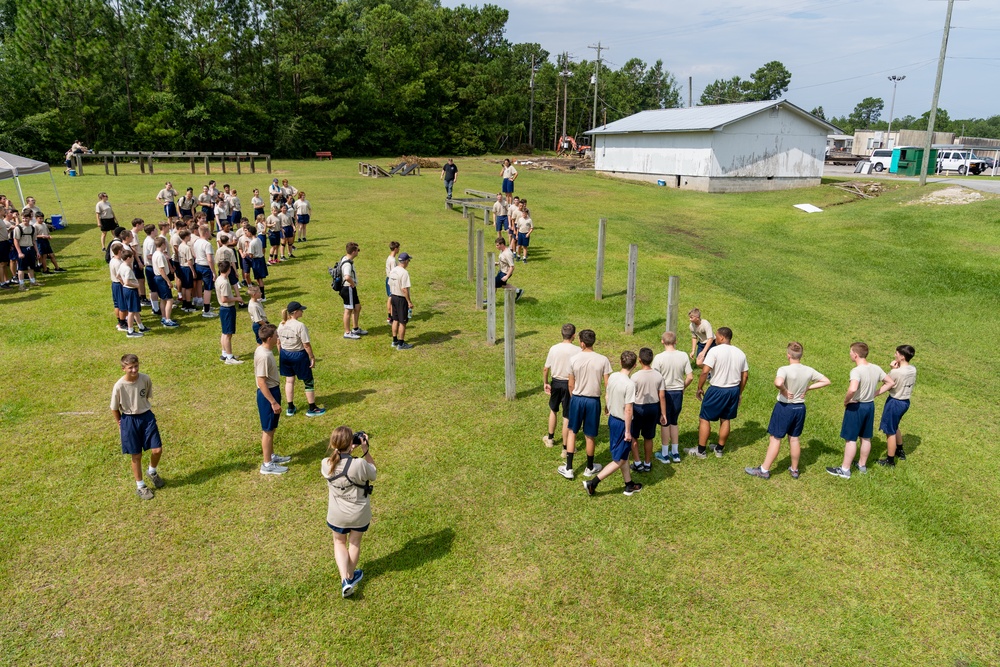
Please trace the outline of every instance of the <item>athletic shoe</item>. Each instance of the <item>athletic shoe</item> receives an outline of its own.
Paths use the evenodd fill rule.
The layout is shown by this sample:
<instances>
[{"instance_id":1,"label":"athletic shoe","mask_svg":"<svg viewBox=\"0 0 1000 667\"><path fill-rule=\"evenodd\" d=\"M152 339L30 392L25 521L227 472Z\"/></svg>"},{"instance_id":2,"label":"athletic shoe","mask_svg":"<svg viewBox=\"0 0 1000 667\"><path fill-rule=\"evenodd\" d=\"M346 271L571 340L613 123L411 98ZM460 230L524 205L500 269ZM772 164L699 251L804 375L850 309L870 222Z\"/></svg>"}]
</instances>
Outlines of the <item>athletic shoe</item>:
<instances>
[{"instance_id":1,"label":"athletic shoe","mask_svg":"<svg viewBox=\"0 0 1000 667\"><path fill-rule=\"evenodd\" d=\"M392 324L392 320L391 316L387 316L386 323L390 325Z\"/></svg>"},{"instance_id":2,"label":"athletic shoe","mask_svg":"<svg viewBox=\"0 0 1000 667\"><path fill-rule=\"evenodd\" d=\"M889 461L886 457L877 461L878 465L885 467L895 467L895 461Z\"/></svg>"},{"instance_id":3,"label":"athletic shoe","mask_svg":"<svg viewBox=\"0 0 1000 667\"><path fill-rule=\"evenodd\" d=\"M52 274L53 272L52 270L46 269L42 271L41 272L41 273L46 274Z\"/></svg>"},{"instance_id":4,"label":"athletic shoe","mask_svg":"<svg viewBox=\"0 0 1000 667\"><path fill-rule=\"evenodd\" d=\"M149 328L144 325L145 324L140 324L138 328L138 331L144 333L149 331Z\"/></svg>"},{"instance_id":5,"label":"athletic shoe","mask_svg":"<svg viewBox=\"0 0 1000 667\"><path fill-rule=\"evenodd\" d=\"M32 287L39 287L44 286L44 283L40 281L35 281L30 283Z\"/></svg>"},{"instance_id":6,"label":"athletic shoe","mask_svg":"<svg viewBox=\"0 0 1000 667\"><path fill-rule=\"evenodd\" d=\"M717 458L722 458L723 456L723 447L719 445L714 445L713 449Z\"/></svg>"},{"instance_id":7,"label":"athletic shoe","mask_svg":"<svg viewBox=\"0 0 1000 667\"><path fill-rule=\"evenodd\" d=\"M584 473L584 477L590 477L596 475L603 468L602 464L596 463L593 464L593 468L585 468Z\"/></svg>"},{"instance_id":8,"label":"athletic shoe","mask_svg":"<svg viewBox=\"0 0 1000 667\"><path fill-rule=\"evenodd\" d=\"M527 258L523 258L522 261L522 263L527 263L528 261L528 259Z\"/></svg>"},{"instance_id":9,"label":"athletic shoe","mask_svg":"<svg viewBox=\"0 0 1000 667\"><path fill-rule=\"evenodd\" d=\"M221 362L225 362L227 358L224 354L221 354L220 356L220 360Z\"/></svg>"},{"instance_id":10,"label":"athletic shoe","mask_svg":"<svg viewBox=\"0 0 1000 667\"><path fill-rule=\"evenodd\" d=\"M147 298L143 298L141 299L140 300L140 305L146 307L151 306L151 301Z\"/></svg>"},{"instance_id":11,"label":"athletic shoe","mask_svg":"<svg viewBox=\"0 0 1000 667\"><path fill-rule=\"evenodd\" d=\"M630 465L630 469L634 472L640 473L645 472L644 464L640 462L632 462Z\"/></svg>"},{"instance_id":12,"label":"athletic shoe","mask_svg":"<svg viewBox=\"0 0 1000 667\"><path fill-rule=\"evenodd\" d=\"M152 490L145 486L136 489L136 493L138 497L144 500L149 500L153 498L154 494Z\"/></svg>"},{"instance_id":13,"label":"athletic shoe","mask_svg":"<svg viewBox=\"0 0 1000 667\"><path fill-rule=\"evenodd\" d=\"M570 480L574 479L574 474L572 469L568 469L565 465L562 465L557 468L557 473L565 478Z\"/></svg>"},{"instance_id":14,"label":"athletic shoe","mask_svg":"<svg viewBox=\"0 0 1000 667\"><path fill-rule=\"evenodd\" d=\"M414 345L410 344L402 341L397 343L396 348L398 350L408 350L413 349Z\"/></svg>"},{"instance_id":15,"label":"athletic shoe","mask_svg":"<svg viewBox=\"0 0 1000 667\"><path fill-rule=\"evenodd\" d=\"M116 328L117 331L126 332L127 332L127 328L126 327L121 325L117 325Z\"/></svg>"},{"instance_id":16,"label":"athletic shoe","mask_svg":"<svg viewBox=\"0 0 1000 667\"><path fill-rule=\"evenodd\" d=\"M596 494L596 490L597 480L595 479L583 481L583 485L589 496L593 496Z\"/></svg>"},{"instance_id":17,"label":"athletic shoe","mask_svg":"<svg viewBox=\"0 0 1000 667\"><path fill-rule=\"evenodd\" d=\"M259 470L261 475L281 475L288 471L288 468L277 464L272 461L261 465Z\"/></svg>"},{"instance_id":18,"label":"athletic shoe","mask_svg":"<svg viewBox=\"0 0 1000 667\"><path fill-rule=\"evenodd\" d=\"M59 267L57 268L56 268L53 270L57 273L67 272L67 270L63 268Z\"/></svg>"},{"instance_id":19,"label":"athletic shoe","mask_svg":"<svg viewBox=\"0 0 1000 667\"><path fill-rule=\"evenodd\" d=\"M295 255L293 253L289 253L288 258L295 258Z\"/></svg>"},{"instance_id":20,"label":"athletic shoe","mask_svg":"<svg viewBox=\"0 0 1000 667\"><path fill-rule=\"evenodd\" d=\"M796 469L789 469L790 476L794 479L799 479L800 475L800 471Z\"/></svg>"},{"instance_id":21,"label":"athletic shoe","mask_svg":"<svg viewBox=\"0 0 1000 667\"><path fill-rule=\"evenodd\" d=\"M208 311L206 312L202 312L202 317L205 318L214 318L218 317L218 313L212 311Z\"/></svg>"},{"instance_id":22,"label":"athletic shoe","mask_svg":"<svg viewBox=\"0 0 1000 667\"><path fill-rule=\"evenodd\" d=\"M283 456L272 453L271 462L278 465L282 465L290 462L292 457L288 456Z\"/></svg>"},{"instance_id":23,"label":"athletic shoe","mask_svg":"<svg viewBox=\"0 0 1000 667\"><path fill-rule=\"evenodd\" d=\"M349 580L342 580L342 597L346 598L352 595L354 591L354 587Z\"/></svg>"},{"instance_id":24,"label":"athletic shoe","mask_svg":"<svg viewBox=\"0 0 1000 667\"><path fill-rule=\"evenodd\" d=\"M633 482L626 485L622 495L630 496L641 491L644 486L640 483Z\"/></svg>"},{"instance_id":25,"label":"athletic shoe","mask_svg":"<svg viewBox=\"0 0 1000 667\"><path fill-rule=\"evenodd\" d=\"M360 339L360 335L357 334L352 331L348 332L345 332L342 338L355 340Z\"/></svg>"},{"instance_id":26,"label":"athletic shoe","mask_svg":"<svg viewBox=\"0 0 1000 667\"><path fill-rule=\"evenodd\" d=\"M190 308L182 307L181 310L186 313L194 313L198 310L194 308Z\"/></svg>"},{"instance_id":27,"label":"athletic shoe","mask_svg":"<svg viewBox=\"0 0 1000 667\"><path fill-rule=\"evenodd\" d=\"M307 417L315 417L320 416L326 413L326 408L322 407L317 407L315 410L311 409L307 409L306 413L305 413Z\"/></svg>"},{"instance_id":28,"label":"athletic shoe","mask_svg":"<svg viewBox=\"0 0 1000 667\"><path fill-rule=\"evenodd\" d=\"M166 327L171 328L178 327L179 323L171 319L163 321L163 325Z\"/></svg>"},{"instance_id":29,"label":"athletic shoe","mask_svg":"<svg viewBox=\"0 0 1000 667\"><path fill-rule=\"evenodd\" d=\"M357 587L357 585L362 581L364 574L362 569L356 569L353 576L350 580L353 586Z\"/></svg>"},{"instance_id":30,"label":"athletic shoe","mask_svg":"<svg viewBox=\"0 0 1000 667\"><path fill-rule=\"evenodd\" d=\"M296 406L292 405L286 409L286 416L290 417L296 414L297 410Z\"/></svg>"},{"instance_id":31,"label":"athletic shoe","mask_svg":"<svg viewBox=\"0 0 1000 667\"><path fill-rule=\"evenodd\" d=\"M0 289L7 289L11 288L11 286L9 282L3 282L5 283L0 283Z\"/></svg>"},{"instance_id":32,"label":"athletic shoe","mask_svg":"<svg viewBox=\"0 0 1000 667\"><path fill-rule=\"evenodd\" d=\"M684 451L686 454L695 456L698 458L703 459L707 458L707 452L700 452L696 446L691 448L686 448Z\"/></svg>"},{"instance_id":33,"label":"athletic shoe","mask_svg":"<svg viewBox=\"0 0 1000 667\"><path fill-rule=\"evenodd\" d=\"M237 365L245 363L241 360L237 359L234 357L228 357L225 361L224 363L228 365Z\"/></svg>"},{"instance_id":34,"label":"athletic shoe","mask_svg":"<svg viewBox=\"0 0 1000 667\"><path fill-rule=\"evenodd\" d=\"M657 460L664 464L668 464L672 461L668 453L665 457L662 453L658 452L653 455Z\"/></svg>"},{"instance_id":35,"label":"athletic shoe","mask_svg":"<svg viewBox=\"0 0 1000 667\"><path fill-rule=\"evenodd\" d=\"M679 454L680 453L673 453L669 456L671 457L671 462L674 463L681 463L681 458Z\"/></svg>"},{"instance_id":36,"label":"athletic shoe","mask_svg":"<svg viewBox=\"0 0 1000 667\"><path fill-rule=\"evenodd\" d=\"M763 479L770 479L770 471L764 471L759 467L746 467L745 470L746 474Z\"/></svg>"},{"instance_id":37,"label":"athletic shoe","mask_svg":"<svg viewBox=\"0 0 1000 667\"><path fill-rule=\"evenodd\" d=\"M826 470L829 474L845 479L850 479L851 475L850 470L845 470L840 467L827 467Z\"/></svg>"},{"instance_id":38,"label":"athletic shoe","mask_svg":"<svg viewBox=\"0 0 1000 667\"><path fill-rule=\"evenodd\" d=\"M240 282L240 285L244 288L248 288L249 286L246 280L244 280Z\"/></svg>"},{"instance_id":39,"label":"athletic shoe","mask_svg":"<svg viewBox=\"0 0 1000 667\"><path fill-rule=\"evenodd\" d=\"M652 468L652 467L651 463L644 463L643 466L644 470L643 471L647 473L651 472Z\"/></svg>"},{"instance_id":40,"label":"athletic shoe","mask_svg":"<svg viewBox=\"0 0 1000 667\"><path fill-rule=\"evenodd\" d=\"M20 283L19 286L19 291L27 291L29 286L25 283Z\"/></svg>"},{"instance_id":41,"label":"athletic shoe","mask_svg":"<svg viewBox=\"0 0 1000 667\"><path fill-rule=\"evenodd\" d=\"M263 294L259 300L262 303L267 301L267 300L266 296L263 296Z\"/></svg>"},{"instance_id":42,"label":"athletic shoe","mask_svg":"<svg viewBox=\"0 0 1000 667\"><path fill-rule=\"evenodd\" d=\"M391 341L391 346L394 350L398 345L398 341Z\"/></svg>"},{"instance_id":43,"label":"athletic shoe","mask_svg":"<svg viewBox=\"0 0 1000 667\"><path fill-rule=\"evenodd\" d=\"M906 460L906 454L902 446L903 445L901 445L897 447L897 452L896 457L900 460Z\"/></svg>"},{"instance_id":44,"label":"athletic shoe","mask_svg":"<svg viewBox=\"0 0 1000 667\"><path fill-rule=\"evenodd\" d=\"M546 435L542 438L543 443L546 447L550 448L554 446L554 439L551 438Z\"/></svg>"},{"instance_id":45,"label":"athletic shoe","mask_svg":"<svg viewBox=\"0 0 1000 667\"><path fill-rule=\"evenodd\" d=\"M868 468L867 470L867 466L857 465L857 467L858 471L862 474L867 474Z\"/></svg>"},{"instance_id":46,"label":"athletic shoe","mask_svg":"<svg viewBox=\"0 0 1000 667\"><path fill-rule=\"evenodd\" d=\"M158 489L165 486L165 481L156 473L150 473L149 474L147 470L147 475L153 483L154 487Z\"/></svg>"},{"instance_id":47,"label":"athletic shoe","mask_svg":"<svg viewBox=\"0 0 1000 667\"><path fill-rule=\"evenodd\" d=\"M523 293L523 289L519 287L516 291L515 298L515 302L519 300L521 297Z\"/></svg>"},{"instance_id":48,"label":"athletic shoe","mask_svg":"<svg viewBox=\"0 0 1000 667\"><path fill-rule=\"evenodd\" d=\"M369 331L359 328L354 328L353 330L352 328L352 333L356 334L360 336L368 335Z\"/></svg>"},{"instance_id":49,"label":"athletic shoe","mask_svg":"<svg viewBox=\"0 0 1000 667\"><path fill-rule=\"evenodd\" d=\"M142 332L138 331L133 331L131 332L127 332L127 336L128 338L132 338L143 337L144 335Z\"/></svg>"}]
</instances>

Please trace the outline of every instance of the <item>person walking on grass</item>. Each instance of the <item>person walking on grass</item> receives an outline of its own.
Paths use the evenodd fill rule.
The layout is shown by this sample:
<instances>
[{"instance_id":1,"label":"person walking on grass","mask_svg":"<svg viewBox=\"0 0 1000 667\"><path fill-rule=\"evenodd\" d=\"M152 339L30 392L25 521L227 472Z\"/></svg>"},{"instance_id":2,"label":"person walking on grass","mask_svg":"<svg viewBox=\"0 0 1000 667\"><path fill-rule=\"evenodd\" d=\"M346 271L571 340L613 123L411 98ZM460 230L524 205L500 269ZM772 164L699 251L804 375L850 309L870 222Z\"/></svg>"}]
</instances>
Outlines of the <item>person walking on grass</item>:
<instances>
[{"instance_id":1,"label":"person walking on grass","mask_svg":"<svg viewBox=\"0 0 1000 667\"><path fill-rule=\"evenodd\" d=\"M594 462L595 447L601 418L601 394L602 380L605 388L612 370L608 358L595 352L592 348L596 342L596 335L594 331L585 328L579 335L581 351L571 358L568 385L571 394L566 445L566 462L557 469L557 473L568 479L574 479L573 463L576 447L576 437L582 427L585 439L587 462L584 475L590 477L598 473L602 468L601 464Z\"/></svg>"},{"instance_id":2,"label":"person walking on grass","mask_svg":"<svg viewBox=\"0 0 1000 667\"><path fill-rule=\"evenodd\" d=\"M498 237L495 244L499 254L497 264L499 270L495 277L495 289L515 290L515 301L519 300L523 293L523 288L517 288L509 282L513 275L515 261L513 252L507 247L506 242L502 237Z\"/></svg>"},{"instance_id":3,"label":"person walking on grass","mask_svg":"<svg viewBox=\"0 0 1000 667\"><path fill-rule=\"evenodd\" d=\"M305 197L305 191L299 191L297 194L297 199L294 203L293 206L296 217L298 232L298 241L303 242L307 241L306 234L311 215L311 206L309 202Z\"/></svg>"},{"instance_id":4,"label":"person walking on grass","mask_svg":"<svg viewBox=\"0 0 1000 667\"><path fill-rule=\"evenodd\" d=\"M398 257L400 250L400 245L398 241L391 241L389 245L390 252L386 260L385 267L386 280L385 281L385 287L387 298L387 324L392 325L392 320L391 293L389 283L389 277L392 271L398 264Z\"/></svg>"},{"instance_id":5,"label":"person walking on grass","mask_svg":"<svg viewBox=\"0 0 1000 667\"><path fill-rule=\"evenodd\" d=\"M356 242L348 242L345 247L346 255L339 261L343 278L343 286L340 292L344 306L343 324L344 328L344 338L356 340L369 333L365 330L361 329L359 324L361 307L358 295L357 283L357 276L354 264L355 259L361 250Z\"/></svg>"},{"instance_id":6,"label":"person walking on grass","mask_svg":"<svg viewBox=\"0 0 1000 667\"><path fill-rule=\"evenodd\" d=\"M561 328L562 341L550 347L543 368L543 386L545 394L549 396L549 404L548 433L543 438L543 444L547 447L553 447L555 430L560 410L562 414L562 457L566 458L566 448L568 428L568 418L571 396L569 388L570 360L581 350L573 343L577 329L572 323L566 323Z\"/></svg>"},{"instance_id":7,"label":"person walking on grass","mask_svg":"<svg viewBox=\"0 0 1000 667\"><path fill-rule=\"evenodd\" d=\"M661 451L654 456L661 463L680 463L679 446L679 416L683 407L684 392L693 380L693 373L688 355L676 349L676 334L668 330L660 338L665 350L654 357L651 367L663 377L665 392L665 426L661 421Z\"/></svg>"},{"instance_id":8,"label":"person walking on grass","mask_svg":"<svg viewBox=\"0 0 1000 667\"><path fill-rule=\"evenodd\" d=\"M495 228L497 237L509 231L508 206L503 193L497 193L496 197L496 201L493 205L492 210L494 218Z\"/></svg>"},{"instance_id":9,"label":"person walking on grass","mask_svg":"<svg viewBox=\"0 0 1000 667\"><path fill-rule=\"evenodd\" d=\"M307 328L300 320L306 308L297 301L291 301L281 315L282 321L277 330L280 345L279 362L279 374L285 377L285 391L287 402L286 416L290 417L298 412L293 400L295 382L296 378L303 380L308 406L306 417L316 417L326 413L326 409L317 405L315 399L313 371L316 361L311 345Z\"/></svg>"},{"instance_id":10,"label":"person walking on grass","mask_svg":"<svg viewBox=\"0 0 1000 667\"><path fill-rule=\"evenodd\" d=\"M665 382L663 376L651 367L654 357L652 348L640 348L638 358L642 368L630 376L636 387L636 393L631 424L633 464L631 469L636 472L651 472L651 463L653 455L654 441L657 429L667 425L666 412ZM637 439L642 436L643 456L641 459Z\"/></svg>"},{"instance_id":11,"label":"person walking on grass","mask_svg":"<svg viewBox=\"0 0 1000 667\"><path fill-rule=\"evenodd\" d=\"M346 598L353 594L363 577L363 570L356 568L359 562L361 541L371 522L372 516L369 497L378 472L370 453L370 445L367 434L363 432L354 433L348 426L339 426L331 434L328 449L328 457L321 462L321 473L327 482L329 497L326 521L334 536L334 554L340 575L342 588L342 596ZM361 457L353 457L354 450L361 452Z\"/></svg>"},{"instance_id":12,"label":"person walking on grass","mask_svg":"<svg viewBox=\"0 0 1000 667\"><path fill-rule=\"evenodd\" d=\"M886 375L881 368L868 362L869 346L863 342L854 342L850 348L850 360L856 364L850 373L850 384L844 399L845 408L840 437L845 440L845 451L841 467L826 467L827 473L845 479L850 479L852 466L855 455L859 455L857 467L861 474L867 474L867 459L870 453L874 421L874 398L881 382L887 391L893 388L897 382L891 377ZM859 454L857 445L860 438L861 444Z\"/></svg>"},{"instance_id":13,"label":"person walking on grass","mask_svg":"<svg viewBox=\"0 0 1000 667\"><path fill-rule=\"evenodd\" d=\"M442 169L440 178L444 183L446 191L446 198L451 201L452 198L454 185L457 181L458 166L454 164L453 158L449 158L447 162Z\"/></svg>"},{"instance_id":14,"label":"person walking on grass","mask_svg":"<svg viewBox=\"0 0 1000 667\"><path fill-rule=\"evenodd\" d=\"M392 326L392 346L398 350L408 350L414 347L405 341L406 328L413 305L410 292L411 286L408 266L412 258L409 254L404 252L400 254L398 260L399 264L391 271L389 278Z\"/></svg>"},{"instance_id":15,"label":"person walking on grass","mask_svg":"<svg viewBox=\"0 0 1000 667\"><path fill-rule=\"evenodd\" d=\"M702 371L699 375L697 397L702 403L699 419L699 443L697 447L686 449L686 453L705 459L711 428L711 422L719 420L718 444L711 447L720 459L731 429L731 420L736 418L743 391L747 382L749 369L746 356L743 351L731 344L733 333L729 327L720 327L715 333L714 343L705 355ZM711 375L711 385L706 392L704 386L706 381Z\"/></svg>"},{"instance_id":16,"label":"person walking on grass","mask_svg":"<svg viewBox=\"0 0 1000 667\"><path fill-rule=\"evenodd\" d=\"M106 239L108 232L115 230L118 226L113 210L108 200L108 196L106 192L102 192L98 194L98 201L96 205L96 218L97 224L101 232L101 247L103 251L106 247Z\"/></svg>"},{"instance_id":17,"label":"person walking on grass","mask_svg":"<svg viewBox=\"0 0 1000 667\"><path fill-rule=\"evenodd\" d=\"M518 257L522 263L527 263L528 255L528 247L530 242L530 238L534 229L533 222L528 211L524 199L521 204L525 206L523 215L518 219L517 226L517 247Z\"/></svg>"},{"instance_id":18,"label":"person walking on grass","mask_svg":"<svg viewBox=\"0 0 1000 667\"><path fill-rule=\"evenodd\" d=\"M278 344L277 326L265 322L258 327L259 342L254 354L254 368L257 390L256 399L262 432L261 441L263 460L260 469L261 475L281 475L289 469L285 466L292 458L288 456L280 456L274 452L274 435L279 422L281 410L280 399L280 381L278 368L273 353Z\"/></svg>"},{"instance_id":19,"label":"person walking on grass","mask_svg":"<svg viewBox=\"0 0 1000 667\"><path fill-rule=\"evenodd\" d=\"M912 346L904 344L897 347L894 358L890 365L889 377L896 383L892 388L880 387L876 395L880 395L888 391L889 395L884 405L879 429L887 436L887 457L878 461L878 465L893 467L896 459L905 460L906 456L903 449L902 434L899 425L902 418L908 410L913 389L916 379L917 369L910 363L916 352Z\"/></svg>"},{"instance_id":20,"label":"person walking on grass","mask_svg":"<svg viewBox=\"0 0 1000 667\"><path fill-rule=\"evenodd\" d=\"M593 478L583 482L584 488L591 497L596 494L598 484L616 471L621 470L626 485L622 495L629 496L642 490L642 484L634 482L631 478L628 464L629 453L634 442L633 430L634 402L636 398L636 384L629 376L636 363L636 354L631 351L624 351L620 358L621 370L611 375L606 384L606 405L605 412L608 416L611 462Z\"/></svg>"},{"instance_id":21,"label":"person walking on grass","mask_svg":"<svg viewBox=\"0 0 1000 667\"><path fill-rule=\"evenodd\" d=\"M764 479L770 479L770 471L779 453L781 441L786 435L789 439L791 462L789 472L794 480L800 477L799 463L801 450L800 439L806 416L805 396L807 392L828 386L831 382L828 378L814 369L801 363L803 349L802 344L794 341L788 344L786 354L789 364L778 369L774 383L779 392L768 426L769 444L764 461L759 467L748 467L744 469L747 474Z\"/></svg>"},{"instance_id":22,"label":"person walking on grass","mask_svg":"<svg viewBox=\"0 0 1000 667\"><path fill-rule=\"evenodd\" d=\"M115 384L111 393L110 409L119 428L122 453L131 456L131 467L136 485L136 493L142 500L151 500L155 493L147 487L143 478L142 461L143 452L150 451L149 467L146 472L156 489L160 489L166 484L157 471L162 452L162 441L150 403L153 396L153 385L150 377L139 372L139 358L134 354L124 354L120 360L124 375Z\"/></svg>"}]
</instances>

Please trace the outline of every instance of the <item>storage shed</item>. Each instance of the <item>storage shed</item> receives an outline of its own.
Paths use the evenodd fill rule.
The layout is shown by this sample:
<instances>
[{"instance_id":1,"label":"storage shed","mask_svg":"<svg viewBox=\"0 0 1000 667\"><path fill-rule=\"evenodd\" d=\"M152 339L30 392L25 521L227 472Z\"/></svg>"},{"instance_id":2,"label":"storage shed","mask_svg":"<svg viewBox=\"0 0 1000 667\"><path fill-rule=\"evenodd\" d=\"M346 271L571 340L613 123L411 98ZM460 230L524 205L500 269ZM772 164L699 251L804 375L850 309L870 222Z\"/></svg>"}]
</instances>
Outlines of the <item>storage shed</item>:
<instances>
[{"instance_id":1,"label":"storage shed","mask_svg":"<svg viewBox=\"0 0 1000 667\"><path fill-rule=\"evenodd\" d=\"M784 100L644 111L592 130L596 171L619 177L650 182L664 181L667 186L709 192L742 192L786 189L819 185L823 173L827 135L841 131L829 123Z\"/></svg>"}]
</instances>

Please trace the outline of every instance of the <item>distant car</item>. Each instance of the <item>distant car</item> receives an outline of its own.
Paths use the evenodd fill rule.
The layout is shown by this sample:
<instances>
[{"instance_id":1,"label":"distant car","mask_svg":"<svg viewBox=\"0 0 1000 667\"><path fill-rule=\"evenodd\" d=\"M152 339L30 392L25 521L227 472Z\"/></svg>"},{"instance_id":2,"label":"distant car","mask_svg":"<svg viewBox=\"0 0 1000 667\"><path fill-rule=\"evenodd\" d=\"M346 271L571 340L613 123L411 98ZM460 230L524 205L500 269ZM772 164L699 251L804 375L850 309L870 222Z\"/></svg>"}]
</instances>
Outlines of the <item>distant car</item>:
<instances>
[{"instance_id":1,"label":"distant car","mask_svg":"<svg viewBox=\"0 0 1000 667\"><path fill-rule=\"evenodd\" d=\"M981 156L976 155L975 158L981 160L985 163L988 170L992 170L996 163L995 159L991 157L987 157Z\"/></svg>"},{"instance_id":2,"label":"distant car","mask_svg":"<svg viewBox=\"0 0 1000 667\"><path fill-rule=\"evenodd\" d=\"M937 169L938 172L947 171L957 171L960 175L964 175L968 174L977 175L986 169L986 162L980 158L977 158L971 151L949 150L941 150L938 152Z\"/></svg>"},{"instance_id":3,"label":"distant car","mask_svg":"<svg viewBox=\"0 0 1000 667\"><path fill-rule=\"evenodd\" d=\"M888 171L891 165L893 151L890 149L876 149L869 158L872 165L873 171L877 172Z\"/></svg>"}]
</instances>

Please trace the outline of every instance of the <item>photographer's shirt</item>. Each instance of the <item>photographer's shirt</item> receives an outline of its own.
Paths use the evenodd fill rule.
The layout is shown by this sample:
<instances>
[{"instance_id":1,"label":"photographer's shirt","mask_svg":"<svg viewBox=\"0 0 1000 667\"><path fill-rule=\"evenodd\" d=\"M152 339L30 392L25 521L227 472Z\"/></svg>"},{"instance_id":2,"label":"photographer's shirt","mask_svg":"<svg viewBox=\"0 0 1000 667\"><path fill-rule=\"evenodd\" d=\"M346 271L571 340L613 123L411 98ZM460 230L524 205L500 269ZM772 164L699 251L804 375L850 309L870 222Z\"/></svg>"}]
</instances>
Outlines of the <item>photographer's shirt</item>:
<instances>
[{"instance_id":1,"label":"photographer's shirt","mask_svg":"<svg viewBox=\"0 0 1000 667\"><path fill-rule=\"evenodd\" d=\"M322 460L321 473L327 480L329 492L329 501L327 519L327 524L340 528L362 528L370 524L372 516L369 499L364 493L365 483L376 481L376 467L362 458L354 458L345 454L334 467L329 457ZM347 477L342 476L336 479L329 479L343 471L350 458L351 462Z\"/></svg>"}]
</instances>

